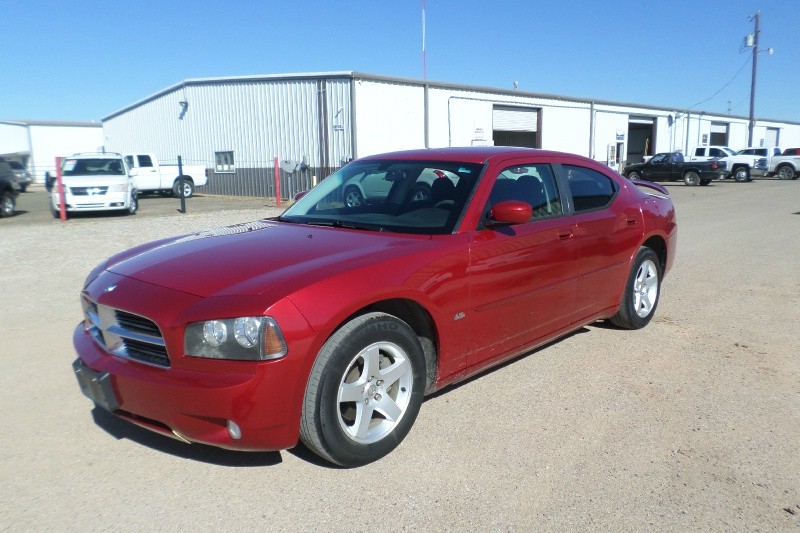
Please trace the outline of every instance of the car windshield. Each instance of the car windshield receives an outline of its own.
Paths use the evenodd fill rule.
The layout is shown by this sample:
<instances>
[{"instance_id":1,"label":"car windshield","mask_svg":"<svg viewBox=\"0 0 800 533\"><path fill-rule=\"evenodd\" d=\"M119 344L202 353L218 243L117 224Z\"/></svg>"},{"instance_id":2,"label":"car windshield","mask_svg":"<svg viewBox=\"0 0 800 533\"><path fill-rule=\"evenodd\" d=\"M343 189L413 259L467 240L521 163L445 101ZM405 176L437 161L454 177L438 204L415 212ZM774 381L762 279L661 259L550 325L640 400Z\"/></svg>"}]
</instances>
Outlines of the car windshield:
<instances>
[{"instance_id":1,"label":"car windshield","mask_svg":"<svg viewBox=\"0 0 800 533\"><path fill-rule=\"evenodd\" d=\"M124 166L121 159L102 158L92 159L75 159L69 158L65 160L62 168L64 176L81 176L104 175L125 175Z\"/></svg>"},{"instance_id":2,"label":"car windshield","mask_svg":"<svg viewBox=\"0 0 800 533\"><path fill-rule=\"evenodd\" d=\"M25 168L20 162L16 161L8 161L8 163L11 167L12 169L17 170L25 170Z\"/></svg>"},{"instance_id":3,"label":"car windshield","mask_svg":"<svg viewBox=\"0 0 800 533\"><path fill-rule=\"evenodd\" d=\"M727 147L720 147L721 152L722 151L729 156L737 155L735 154L737 153L733 150Z\"/></svg>"},{"instance_id":4,"label":"car windshield","mask_svg":"<svg viewBox=\"0 0 800 533\"><path fill-rule=\"evenodd\" d=\"M284 213L279 219L287 222L380 231L422 234L451 234L462 214L482 170L482 165L453 162L389 160L369 160L351 163L324 180Z\"/></svg>"}]
</instances>

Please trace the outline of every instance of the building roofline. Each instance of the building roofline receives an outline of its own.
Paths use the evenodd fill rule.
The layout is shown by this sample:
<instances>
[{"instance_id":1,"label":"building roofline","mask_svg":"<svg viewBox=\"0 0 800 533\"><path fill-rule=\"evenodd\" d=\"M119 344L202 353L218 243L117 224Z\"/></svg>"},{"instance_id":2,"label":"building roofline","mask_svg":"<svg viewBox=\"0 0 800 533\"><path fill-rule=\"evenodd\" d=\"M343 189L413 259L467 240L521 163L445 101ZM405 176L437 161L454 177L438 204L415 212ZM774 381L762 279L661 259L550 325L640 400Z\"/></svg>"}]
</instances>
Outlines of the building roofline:
<instances>
[{"instance_id":1,"label":"building roofline","mask_svg":"<svg viewBox=\"0 0 800 533\"><path fill-rule=\"evenodd\" d=\"M0 120L0 124L12 125L24 127L33 126L71 127L102 127L102 122L80 122L58 121L21 120Z\"/></svg>"},{"instance_id":2,"label":"building roofline","mask_svg":"<svg viewBox=\"0 0 800 533\"><path fill-rule=\"evenodd\" d=\"M749 117L695 109L691 109L581 97L532 92L483 86L474 86L449 82L442 82L375 74L353 71L333 71L329 72L252 75L200 78L188 79L168 87L101 118L101 123L106 121L179 89L194 85L208 85L243 82L279 81L346 78L353 80L371 80L440 88L514 96L596 105L639 108L645 112L650 110L682 114L700 115L743 120L749 120ZM773 122L796 125L800 125L800 122L759 117L755 120L762 122Z\"/></svg>"}]
</instances>

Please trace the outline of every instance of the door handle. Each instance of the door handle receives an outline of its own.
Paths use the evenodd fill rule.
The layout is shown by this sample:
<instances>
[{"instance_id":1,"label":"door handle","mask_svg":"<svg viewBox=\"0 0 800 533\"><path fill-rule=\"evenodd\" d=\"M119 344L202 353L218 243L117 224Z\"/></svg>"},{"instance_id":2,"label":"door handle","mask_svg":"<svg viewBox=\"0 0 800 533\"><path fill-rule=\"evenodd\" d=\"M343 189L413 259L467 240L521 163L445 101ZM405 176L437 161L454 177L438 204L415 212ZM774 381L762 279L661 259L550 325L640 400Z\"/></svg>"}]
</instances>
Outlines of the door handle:
<instances>
[{"instance_id":1,"label":"door handle","mask_svg":"<svg viewBox=\"0 0 800 533\"><path fill-rule=\"evenodd\" d=\"M625 219L628 226L636 226L638 223L638 219L634 217L629 217Z\"/></svg>"},{"instance_id":2,"label":"door handle","mask_svg":"<svg viewBox=\"0 0 800 533\"><path fill-rule=\"evenodd\" d=\"M571 240L574 236L573 232L568 230L566 231L560 231L558 234L559 239L564 241Z\"/></svg>"}]
</instances>

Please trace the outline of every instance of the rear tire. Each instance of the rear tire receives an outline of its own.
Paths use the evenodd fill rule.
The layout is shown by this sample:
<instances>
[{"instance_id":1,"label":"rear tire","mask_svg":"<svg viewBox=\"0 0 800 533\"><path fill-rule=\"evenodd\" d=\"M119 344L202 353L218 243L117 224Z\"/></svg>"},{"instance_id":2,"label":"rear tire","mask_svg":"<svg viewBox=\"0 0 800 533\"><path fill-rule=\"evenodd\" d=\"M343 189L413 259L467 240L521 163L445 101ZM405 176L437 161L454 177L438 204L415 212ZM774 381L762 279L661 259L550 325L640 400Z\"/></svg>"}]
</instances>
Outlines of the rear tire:
<instances>
[{"instance_id":1,"label":"rear tire","mask_svg":"<svg viewBox=\"0 0 800 533\"><path fill-rule=\"evenodd\" d=\"M360 466L382 458L393 450L409 432L419 411L425 387L426 366L422 347L414 331L403 321L393 316L376 312L363 315L352 320L335 332L322 347L310 373L304 398L300 430L301 439L309 449L330 462L347 467Z\"/></svg>"},{"instance_id":2,"label":"rear tire","mask_svg":"<svg viewBox=\"0 0 800 533\"><path fill-rule=\"evenodd\" d=\"M193 182L189 179L185 178L183 181L183 198L191 198L193 195L194 187ZM173 194L178 197L182 196L181 195L180 186L180 180L175 180L173 187Z\"/></svg>"},{"instance_id":3,"label":"rear tire","mask_svg":"<svg viewBox=\"0 0 800 533\"><path fill-rule=\"evenodd\" d=\"M700 177L698 173L694 171L689 171L684 174L683 178L684 182L688 186L698 186L701 182Z\"/></svg>"},{"instance_id":4,"label":"rear tire","mask_svg":"<svg viewBox=\"0 0 800 533\"><path fill-rule=\"evenodd\" d=\"M629 180L640 180L641 178L640 174L638 172L634 171L630 172L629 172L627 176Z\"/></svg>"},{"instance_id":5,"label":"rear tire","mask_svg":"<svg viewBox=\"0 0 800 533\"><path fill-rule=\"evenodd\" d=\"M662 274L662 269L660 261L657 255L651 248L641 247L637 253L627 280L618 312L609 320L616 326L626 329L641 329L649 323L656 310L660 294L660 285Z\"/></svg>"},{"instance_id":6,"label":"rear tire","mask_svg":"<svg viewBox=\"0 0 800 533\"><path fill-rule=\"evenodd\" d=\"M794 179L795 175L795 170L789 165L782 165L778 167L776 174L779 180L790 180Z\"/></svg>"}]
</instances>

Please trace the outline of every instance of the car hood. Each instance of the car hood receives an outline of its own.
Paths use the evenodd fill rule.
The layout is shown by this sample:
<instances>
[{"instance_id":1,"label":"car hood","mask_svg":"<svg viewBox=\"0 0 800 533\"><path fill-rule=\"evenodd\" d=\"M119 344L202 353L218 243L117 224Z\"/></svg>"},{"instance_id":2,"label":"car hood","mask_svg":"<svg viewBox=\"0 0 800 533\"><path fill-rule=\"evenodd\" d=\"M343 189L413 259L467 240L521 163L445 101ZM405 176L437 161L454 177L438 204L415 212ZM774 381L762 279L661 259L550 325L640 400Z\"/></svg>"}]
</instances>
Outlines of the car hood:
<instances>
[{"instance_id":1,"label":"car hood","mask_svg":"<svg viewBox=\"0 0 800 533\"><path fill-rule=\"evenodd\" d=\"M129 250L109 259L106 268L111 272L155 285L202 297L217 296L262 294L278 286L286 294L301 285L307 285L320 278L370 262L376 262L409 252L409 248L431 241L429 236L404 235L292 224L268 220L261 220L244 224L210 230L191 235L155 242Z\"/></svg>"},{"instance_id":2,"label":"car hood","mask_svg":"<svg viewBox=\"0 0 800 533\"><path fill-rule=\"evenodd\" d=\"M66 186L73 187L110 186L128 182L128 176L124 175L93 175L91 176L63 176L62 181Z\"/></svg>"}]
</instances>

